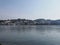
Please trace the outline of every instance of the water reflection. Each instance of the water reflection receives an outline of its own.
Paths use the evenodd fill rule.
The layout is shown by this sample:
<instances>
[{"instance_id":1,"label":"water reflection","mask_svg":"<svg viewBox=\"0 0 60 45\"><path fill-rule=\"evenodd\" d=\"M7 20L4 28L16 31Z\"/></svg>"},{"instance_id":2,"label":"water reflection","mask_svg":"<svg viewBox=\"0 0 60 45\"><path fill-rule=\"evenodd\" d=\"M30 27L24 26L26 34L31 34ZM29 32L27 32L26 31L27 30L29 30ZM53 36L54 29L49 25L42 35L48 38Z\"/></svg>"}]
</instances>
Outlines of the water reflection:
<instances>
[{"instance_id":1,"label":"water reflection","mask_svg":"<svg viewBox=\"0 0 60 45\"><path fill-rule=\"evenodd\" d=\"M7 25L9 26L0 26L0 41L3 45L7 44L5 45L60 45L60 26L58 25L22 25L24 26L20 25L9 25L11 26Z\"/></svg>"}]
</instances>

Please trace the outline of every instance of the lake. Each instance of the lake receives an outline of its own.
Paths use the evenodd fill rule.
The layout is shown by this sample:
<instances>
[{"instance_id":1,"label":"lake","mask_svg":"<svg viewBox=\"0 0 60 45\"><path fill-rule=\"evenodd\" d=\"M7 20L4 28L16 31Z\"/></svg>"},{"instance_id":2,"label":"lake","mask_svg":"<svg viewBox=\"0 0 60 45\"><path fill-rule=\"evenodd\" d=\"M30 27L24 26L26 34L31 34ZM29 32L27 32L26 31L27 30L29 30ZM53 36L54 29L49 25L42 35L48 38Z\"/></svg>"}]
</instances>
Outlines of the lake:
<instances>
[{"instance_id":1,"label":"lake","mask_svg":"<svg viewBox=\"0 0 60 45\"><path fill-rule=\"evenodd\" d=\"M60 25L1 25L0 28L0 43L3 45L60 45Z\"/></svg>"}]
</instances>

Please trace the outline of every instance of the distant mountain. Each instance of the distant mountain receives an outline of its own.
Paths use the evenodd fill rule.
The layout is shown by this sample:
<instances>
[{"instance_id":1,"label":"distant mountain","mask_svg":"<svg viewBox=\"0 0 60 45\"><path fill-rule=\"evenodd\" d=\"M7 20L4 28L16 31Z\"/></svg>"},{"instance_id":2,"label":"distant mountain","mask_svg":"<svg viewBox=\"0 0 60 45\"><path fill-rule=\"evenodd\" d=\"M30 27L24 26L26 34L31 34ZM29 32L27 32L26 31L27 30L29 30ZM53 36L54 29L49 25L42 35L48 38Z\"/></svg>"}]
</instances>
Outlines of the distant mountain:
<instances>
[{"instance_id":1,"label":"distant mountain","mask_svg":"<svg viewBox=\"0 0 60 45\"><path fill-rule=\"evenodd\" d=\"M52 20L40 19L33 20L23 19L12 19L8 20L0 20L0 25L14 25L12 24L17 25L60 25L60 20Z\"/></svg>"},{"instance_id":2,"label":"distant mountain","mask_svg":"<svg viewBox=\"0 0 60 45\"><path fill-rule=\"evenodd\" d=\"M42 24L45 25L60 25L60 20L50 20L40 19L36 19L35 21L42 25Z\"/></svg>"}]
</instances>

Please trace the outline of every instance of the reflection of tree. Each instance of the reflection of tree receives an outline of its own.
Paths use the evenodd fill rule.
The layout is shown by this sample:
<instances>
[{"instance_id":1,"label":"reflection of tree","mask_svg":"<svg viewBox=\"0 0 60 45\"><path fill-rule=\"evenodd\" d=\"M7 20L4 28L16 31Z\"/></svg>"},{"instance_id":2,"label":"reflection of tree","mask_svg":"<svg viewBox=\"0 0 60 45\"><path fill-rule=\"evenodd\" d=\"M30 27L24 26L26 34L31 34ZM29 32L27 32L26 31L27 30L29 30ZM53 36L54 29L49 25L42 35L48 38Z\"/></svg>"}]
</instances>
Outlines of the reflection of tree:
<instances>
[{"instance_id":1,"label":"reflection of tree","mask_svg":"<svg viewBox=\"0 0 60 45\"><path fill-rule=\"evenodd\" d=\"M34 28L36 28L36 31L45 32L46 31L46 27L42 25L38 25Z\"/></svg>"},{"instance_id":2,"label":"reflection of tree","mask_svg":"<svg viewBox=\"0 0 60 45\"><path fill-rule=\"evenodd\" d=\"M19 32L23 32L27 30L26 26L18 25L14 26L12 26L11 28L11 25L9 30L12 32L16 32L14 31Z\"/></svg>"}]
</instances>

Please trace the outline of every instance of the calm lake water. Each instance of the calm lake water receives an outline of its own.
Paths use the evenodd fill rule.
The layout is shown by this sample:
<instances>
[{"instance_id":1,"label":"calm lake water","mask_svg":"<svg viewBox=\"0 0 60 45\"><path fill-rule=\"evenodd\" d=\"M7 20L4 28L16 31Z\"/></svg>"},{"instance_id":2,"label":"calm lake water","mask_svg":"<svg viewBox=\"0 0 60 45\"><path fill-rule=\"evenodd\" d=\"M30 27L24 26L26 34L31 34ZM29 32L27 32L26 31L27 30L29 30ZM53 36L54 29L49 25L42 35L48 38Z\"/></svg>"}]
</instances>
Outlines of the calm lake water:
<instances>
[{"instance_id":1,"label":"calm lake water","mask_svg":"<svg viewBox=\"0 0 60 45\"><path fill-rule=\"evenodd\" d=\"M9 25L4 25L2 26L1 24L0 29L0 43L3 45L60 45L60 25L25 25L23 26L19 25L15 25L7 26Z\"/></svg>"}]
</instances>

